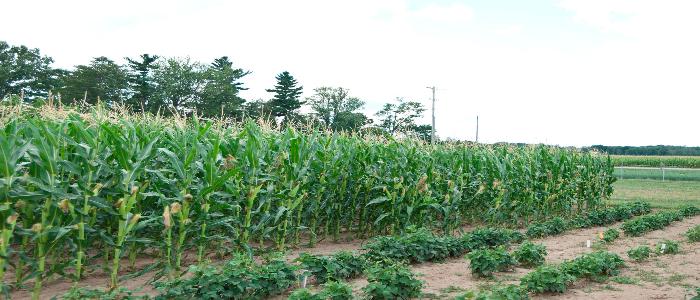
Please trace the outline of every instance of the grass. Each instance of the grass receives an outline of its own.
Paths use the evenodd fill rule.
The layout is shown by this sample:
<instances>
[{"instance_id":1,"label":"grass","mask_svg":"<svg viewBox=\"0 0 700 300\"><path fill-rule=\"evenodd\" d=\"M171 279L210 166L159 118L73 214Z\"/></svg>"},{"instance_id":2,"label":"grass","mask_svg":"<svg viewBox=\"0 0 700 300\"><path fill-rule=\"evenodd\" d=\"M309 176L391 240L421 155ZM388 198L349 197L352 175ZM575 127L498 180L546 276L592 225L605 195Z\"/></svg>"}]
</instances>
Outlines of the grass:
<instances>
[{"instance_id":1,"label":"grass","mask_svg":"<svg viewBox=\"0 0 700 300\"><path fill-rule=\"evenodd\" d=\"M677 208L682 205L693 205L700 206L700 183L691 181L667 181L643 179L621 179L614 183L614 192L611 199L613 203L622 203L636 201L646 201L650 203L653 208L670 209Z\"/></svg>"},{"instance_id":2,"label":"grass","mask_svg":"<svg viewBox=\"0 0 700 300\"><path fill-rule=\"evenodd\" d=\"M649 179L675 181L700 181L700 169L679 169L665 168L662 174L661 168L622 168L616 167L613 174L619 179Z\"/></svg>"}]
</instances>

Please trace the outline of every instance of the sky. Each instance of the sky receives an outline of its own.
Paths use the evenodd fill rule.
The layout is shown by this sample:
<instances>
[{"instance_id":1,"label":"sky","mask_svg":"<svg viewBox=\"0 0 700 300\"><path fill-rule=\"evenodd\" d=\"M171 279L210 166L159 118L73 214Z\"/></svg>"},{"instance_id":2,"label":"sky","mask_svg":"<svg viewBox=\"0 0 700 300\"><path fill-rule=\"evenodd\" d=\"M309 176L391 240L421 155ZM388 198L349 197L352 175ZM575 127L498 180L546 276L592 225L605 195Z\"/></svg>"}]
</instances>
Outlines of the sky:
<instances>
[{"instance_id":1,"label":"sky","mask_svg":"<svg viewBox=\"0 0 700 300\"><path fill-rule=\"evenodd\" d=\"M474 141L478 114L480 142L518 142L555 144L564 146L607 145L677 145L700 146L700 17L700 0L471 0L452 1L384 0L233 1L215 0L183 1L164 0L78 1L24 0L3 2L0 23L0 40L39 49L54 58L56 67L71 68L102 55L118 61L144 53L191 58L207 63L220 56L229 56L236 66L253 72L243 80L248 89L241 94L246 99L270 99L265 89L273 87L276 74L288 70L304 87L305 98L319 86L340 86L350 89L352 95L366 101L365 113L372 115L384 104L401 97L431 106L429 86L436 86L436 130L439 137ZM430 123L430 109L421 122Z\"/></svg>"}]
</instances>

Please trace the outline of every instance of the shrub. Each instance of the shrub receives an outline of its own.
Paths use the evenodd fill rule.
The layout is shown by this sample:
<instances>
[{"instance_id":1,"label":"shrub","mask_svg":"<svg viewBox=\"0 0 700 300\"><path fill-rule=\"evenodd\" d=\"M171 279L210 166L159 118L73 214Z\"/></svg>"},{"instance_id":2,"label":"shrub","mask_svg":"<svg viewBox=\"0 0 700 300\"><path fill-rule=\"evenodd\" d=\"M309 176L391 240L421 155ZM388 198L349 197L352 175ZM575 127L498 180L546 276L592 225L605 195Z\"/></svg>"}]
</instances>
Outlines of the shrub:
<instances>
[{"instance_id":1,"label":"shrub","mask_svg":"<svg viewBox=\"0 0 700 300\"><path fill-rule=\"evenodd\" d=\"M134 295L134 291L121 287L113 290L109 290L82 288L77 288L73 287L59 299L68 300L97 299L102 300L144 300L151 299L151 297L146 295L142 295L138 296Z\"/></svg>"},{"instance_id":2,"label":"shrub","mask_svg":"<svg viewBox=\"0 0 700 300\"><path fill-rule=\"evenodd\" d=\"M603 232L601 240L606 243L610 243L619 238L620 234L621 233L617 230L613 228L610 228Z\"/></svg>"},{"instance_id":3,"label":"shrub","mask_svg":"<svg viewBox=\"0 0 700 300\"><path fill-rule=\"evenodd\" d=\"M462 239L468 251L487 248L491 248L503 245L506 245L512 242L518 242L523 240L524 236L519 232L507 229L497 228L490 228L481 228L474 230L462 237Z\"/></svg>"},{"instance_id":4,"label":"shrub","mask_svg":"<svg viewBox=\"0 0 700 300\"><path fill-rule=\"evenodd\" d=\"M177 279L173 281L156 285L163 293L155 299L258 299L284 292L297 281L294 267L281 260L276 260L260 265L255 263L249 258L240 256L233 259L227 263L220 269L209 266L203 267L192 266L190 270L193 276Z\"/></svg>"},{"instance_id":5,"label":"shrub","mask_svg":"<svg viewBox=\"0 0 700 300\"><path fill-rule=\"evenodd\" d=\"M642 261L648 258L649 258L651 251L649 247L647 246L638 246L627 251L627 254L630 259L632 259L637 262Z\"/></svg>"},{"instance_id":6,"label":"shrub","mask_svg":"<svg viewBox=\"0 0 700 300\"><path fill-rule=\"evenodd\" d=\"M480 293L476 298L476 300L490 300L494 299L505 300L526 300L530 298L527 293L521 286L517 285L510 284L505 286L498 286L492 289L488 292Z\"/></svg>"},{"instance_id":7,"label":"shrub","mask_svg":"<svg viewBox=\"0 0 700 300\"><path fill-rule=\"evenodd\" d=\"M456 245L456 243L449 243L454 237L438 237L428 230L423 227L412 232L409 232L401 236L389 236L377 237L363 247L366 251L364 257L371 261L379 261L383 259L390 259L398 261L419 262L445 260L452 252L446 247L449 245Z\"/></svg>"},{"instance_id":8,"label":"shrub","mask_svg":"<svg viewBox=\"0 0 700 300\"><path fill-rule=\"evenodd\" d=\"M379 265L371 267L366 271L368 283L363 289L365 294L368 299L408 299L418 297L421 293L421 289L423 285L422 281L416 279L410 269L401 263L395 263L383 266Z\"/></svg>"},{"instance_id":9,"label":"shrub","mask_svg":"<svg viewBox=\"0 0 700 300\"><path fill-rule=\"evenodd\" d=\"M700 208L690 205L684 205L686 206L682 206L679 210L679 213L685 217L691 217L700 214Z\"/></svg>"},{"instance_id":10,"label":"shrub","mask_svg":"<svg viewBox=\"0 0 700 300\"><path fill-rule=\"evenodd\" d=\"M361 274L365 264L365 262L363 258L348 251L340 251L331 256L318 256L305 253L301 253L296 260L301 263L301 267L309 271L316 279L317 283L324 283L330 280L337 281L356 277Z\"/></svg>"},{"instance_id":11,"label":"shrub","mask_svg":"<svg viewBox=\"0 0 700 300\"><path fill-rule=\"evenodd\" d=\"M292 292L287 299L290 300L323 300L323 299L320 295L316 294L315 294L310 290L306 288L301 288Z\"/></svg>"},{"instance_id":12,"label":"shrub","mask_svg":"<svg viewBox=\"0 0 700 300\"><path fill-rule=\"evenodd\" d=\"M349 284L342 282L338 281L336 282L329 282L323 285L323 289L320 293L321 298L325 300L349 300L353 298L352 292L352 288Z\"/></svg>"},{"instance_id":13,"label":"shrub","mask_svg":"<svg viewBox=\"0 0 700 300\"><path fill-rule=\"evenodd\" d=\"M517 263L510 255L509 255L504 246L493 249L485 249L475 250L469 253L468 257L470 261L470 267L472 274L481 277L488 277L492 276L493 272L507 270Z\"/></svg>"},{"instance_id":14,"label":"shrub","mask_svg":"<svg viewBox=\"0 0 700 300\"><path fill-rule=\"evenodd\" d=\"M656 245L655 249L656 251L655 252L660 255L665 254L677 254L679 251L679 246L678 242L670 240L664 240Z\"/></svg>"},{"instance_id":15,"label":"shrub","mask_svg":"<svg viewBox=\"0 0 700 300\"><path fill-rule=\"evenodd\" d=\"M565 220L559 217L556 217L550 220L534 224L528 227L526 234L528 237L535 238L559 234L567 230L568 226Z\"/></svg>"},{"instance_id":16,"label":"shrub","mask_svg":"<svg viewBox=\"0 0 700 300\"><path fill-rule=\"evenodd\" d=\"M513 252L513 256L518 263L523 266L528 267L532 267L541 265L545 262L545 258L547 254L546 247L542 244L535 244L529 241L527 241L518 248Z\"/></svg>"},{"instance_id":17,"label":"shrub","mask_svg":"<svg viewBox=\"0 0 700 300\"><path fill-rule=\"evenodd\" d=\"M564 262L561 266L562 271L577 278L586 278L597 281L602 281L608 278L606 277L617 275L619 272L619 268L624 267L624 261L617 254L605 251L598 251L580 256L571 261Z\"/></svg>"},{"instance_id":18,"label":"shrub","mask_svg":"<svg viewBox=\"0 0 700 300\"><path fill-rule=\"evenodd\" d=\"M686 232L686 235L690 243L691 242L700 242L700 225L696 225L696 226L690 229Z\"/></svg>"},{"instance_id":19,"label":"shrub","mask_svg":"<svg viewBox=\"0 0 700 300\"><path fill-rule=\"evenodd\" d=\"M671 224L672 222L681 220L684 216L681 210L677 211L667 211L643 216L624 222L621 227L625 234L631 236L639 236L647 232L663 228Z\"/></svg>"},{"instance_id":20,"label":"shrub","mask_svg":"<svg viewBox=\"0 0 700 300\"><path fill-rule=\"evenodd\" d=\"M555 266L547 265L543 265L521 278L521 286L528 291L537 293L550 292L555 292L562 293L566 291L567 285L571 284L575 279L575 277L562 271L562 270Z\"/></svg>"}]
</instances>

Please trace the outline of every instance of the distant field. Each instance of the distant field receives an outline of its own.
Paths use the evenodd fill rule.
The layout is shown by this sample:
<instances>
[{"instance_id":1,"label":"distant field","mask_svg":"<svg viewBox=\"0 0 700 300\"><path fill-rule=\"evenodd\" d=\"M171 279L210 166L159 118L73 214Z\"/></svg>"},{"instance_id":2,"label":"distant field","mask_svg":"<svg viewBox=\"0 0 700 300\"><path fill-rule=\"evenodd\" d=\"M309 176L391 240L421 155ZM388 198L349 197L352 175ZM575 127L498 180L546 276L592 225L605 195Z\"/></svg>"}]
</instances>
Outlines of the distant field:
<instances>
[{"instance_id":1,"label":"distant field","mask_svg":"<svg viewBox=\"0 0 700 300\"><path fill-rule=\"evenodd\" d=\"M700 206L700 183L691 181L667 181L640 179L622 179L614 183L614 192L612 198L613 203L621 203L641 200L650 202L653 207L658 208L673 208L687 204Z\"/></svg>"},{"instance_id":2,"label":"distant field","mask_svg":"<svg viewBox=\"0 0 700 300\"><path fill-rule=\"evenodd\" d=\"M700 181L700 169L680 168L664 168L663 170L660 168L634 167L616 167L613 174L620 179L642 179L669 180L676 181L680 180L689 181Z\"/></svg>"},{"instance_id":3,"label":"distant field","mask_svg":"<svg viewBox=\"0 0 700 300\"><path fill-rule=\"evenodd\" d=\"M626 166L649 167L659 167L663 166L668 167L693 168L700 168L700 156L638 156L616 155L612 155L611 158L615 166Z\"/></svg>"}]
</instances>

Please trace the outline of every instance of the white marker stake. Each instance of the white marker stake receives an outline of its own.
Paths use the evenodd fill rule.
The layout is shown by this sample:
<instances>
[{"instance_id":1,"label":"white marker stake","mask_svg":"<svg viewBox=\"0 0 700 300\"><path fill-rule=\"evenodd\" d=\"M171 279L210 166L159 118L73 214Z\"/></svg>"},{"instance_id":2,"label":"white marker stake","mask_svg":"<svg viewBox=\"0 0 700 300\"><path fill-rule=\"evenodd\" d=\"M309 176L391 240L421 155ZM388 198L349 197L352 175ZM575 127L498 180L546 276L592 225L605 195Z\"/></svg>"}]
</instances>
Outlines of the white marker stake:
<instances>
[{"instance_id":1,"label":"white marker stake","mask_svg":"<svg viewBox=\"0 0 700 300\"><path fill-rule=\"evenodd\" d=\"M591 248L591 240L587 240L586 242L586 246L587 248Z\"/></svg>"},{"instance_id":2,"label":"white marker stake","mask_svg":"<svg viewBox=\"0 0 700 300\"><path fill-rule=\"evenodd\" d=\"M666 249L666 245L667 244L663 243L661 245L661 253L664 253Z\"/></svg>"}]
</instances>

